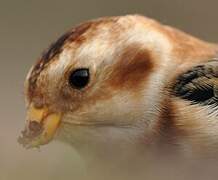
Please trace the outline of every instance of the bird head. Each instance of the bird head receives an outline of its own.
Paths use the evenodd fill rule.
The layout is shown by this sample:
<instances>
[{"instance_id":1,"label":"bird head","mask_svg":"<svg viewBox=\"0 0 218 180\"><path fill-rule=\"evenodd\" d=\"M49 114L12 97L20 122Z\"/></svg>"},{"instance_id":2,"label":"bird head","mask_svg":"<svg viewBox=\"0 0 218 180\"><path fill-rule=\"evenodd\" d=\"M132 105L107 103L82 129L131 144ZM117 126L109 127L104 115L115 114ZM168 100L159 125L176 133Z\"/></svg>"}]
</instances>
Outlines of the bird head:
<instances>
[{"instance_id":1,"label":"bird head","mask_svg":"<svg viewBox=\"0 0 218 180\"><path fill-rule=\"evenodd\" d=\"M57 137L76 146L86 146L92 144L108 144L112 145L119 144L134 144L140 142L147 144L163 130L166 126L170 126L169 131L175 123L175 117L173 124L171 114L178 110L177 103L185 104L187 99L182 98L181 85L188 89L187 81L184 75L198 65L206 63L215 56L217 46L199 40L167 26L162 25L155 21L138 15L129 15L127 16L102 18L84 23L74 28L63 35L46 50L28 73L25 83L27 117L26 126L19 141L27 147L37 147L44 144ZM171 91L175 92L172 96Z\"/></svg>"}]
</instances>

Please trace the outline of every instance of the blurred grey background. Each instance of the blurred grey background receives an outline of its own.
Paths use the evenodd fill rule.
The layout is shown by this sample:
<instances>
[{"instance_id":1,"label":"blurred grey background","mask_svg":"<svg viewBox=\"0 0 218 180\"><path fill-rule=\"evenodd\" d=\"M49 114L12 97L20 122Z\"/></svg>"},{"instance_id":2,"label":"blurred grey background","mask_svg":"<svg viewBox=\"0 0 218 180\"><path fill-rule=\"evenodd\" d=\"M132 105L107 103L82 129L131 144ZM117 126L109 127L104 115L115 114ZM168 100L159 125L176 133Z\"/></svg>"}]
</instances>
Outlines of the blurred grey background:
<instances>
[{"instance_id":1,"label":"blurred grey background","mask_svg":"<svg viewBox=\"0 0 218 180\"><path fill-rule=\"evenodd\" d=\"M29 179L34 180L38 180L77 179L81 179L84 173L82 161L72 148L57 142L53 142L39 151L35 150L24 150L17 142L17 138L24 125L25 116L25 112L23 96L23 82L30 67L44 49L61 34L76 24L82 21L103 16L120 15L136 13L142 14L156 19L166 24L174 26L201 38L213 42L218 42L218 24L217 22L218 14L217 10L218 4L217 0L154 0L63 0L59 1L53 0L48 0L44 1L40 0L30 1L32 0L6 1L0 0L0 100L0 180L25 180Z\"/></svg>"}]
</instances>

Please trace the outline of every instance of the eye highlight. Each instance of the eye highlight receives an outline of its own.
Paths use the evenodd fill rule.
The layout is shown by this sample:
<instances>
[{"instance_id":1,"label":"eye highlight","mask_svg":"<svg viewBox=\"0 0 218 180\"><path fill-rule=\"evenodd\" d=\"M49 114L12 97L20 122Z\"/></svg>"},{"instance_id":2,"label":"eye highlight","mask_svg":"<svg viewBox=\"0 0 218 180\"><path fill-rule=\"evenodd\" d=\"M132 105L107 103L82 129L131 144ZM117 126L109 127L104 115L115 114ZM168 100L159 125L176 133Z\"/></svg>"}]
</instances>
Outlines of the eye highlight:
<instances>
[{"instance_id":1,"label":"eye highlight","mask_svg":"<svg viewBox=\"0 0 218 180\"><path fill-rule=\"evenodd\" d=\"M89 82L90 77L89 70L90 69L82 68L81 69L77 69L72 72L71 73L69 77L69 83L72 88L81 89L85 87L86 87Z\"/></svg>"}]
</instances>

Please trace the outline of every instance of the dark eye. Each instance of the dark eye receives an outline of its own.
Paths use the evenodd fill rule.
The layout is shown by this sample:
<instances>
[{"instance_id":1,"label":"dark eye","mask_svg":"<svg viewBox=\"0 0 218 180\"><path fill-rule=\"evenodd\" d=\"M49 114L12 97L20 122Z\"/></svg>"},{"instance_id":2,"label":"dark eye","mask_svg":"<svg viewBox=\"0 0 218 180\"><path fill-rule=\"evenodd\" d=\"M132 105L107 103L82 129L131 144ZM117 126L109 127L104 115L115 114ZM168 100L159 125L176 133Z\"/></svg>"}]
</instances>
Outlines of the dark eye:
<instances>
[{"instance_id":1,"label":"dark eye","mask_svg":"<svg viewBox=\"0 0 218 180\"><path fill-rule=\"evenodd\" d=\"M69 83L71 86L71 87L75 88L80 89L84 88L89 82L89 70L84 68L85 69L78 69L72 72L69 77Z\"/></svg>"}]
</instances>

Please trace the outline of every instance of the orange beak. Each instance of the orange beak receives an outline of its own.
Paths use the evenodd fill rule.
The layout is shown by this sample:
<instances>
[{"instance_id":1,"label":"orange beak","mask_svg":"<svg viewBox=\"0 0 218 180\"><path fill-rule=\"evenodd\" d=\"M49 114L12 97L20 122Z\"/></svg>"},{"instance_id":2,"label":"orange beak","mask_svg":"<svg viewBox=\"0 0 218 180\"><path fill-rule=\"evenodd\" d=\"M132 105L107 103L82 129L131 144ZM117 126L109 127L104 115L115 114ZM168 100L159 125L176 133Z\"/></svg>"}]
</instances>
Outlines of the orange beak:
<instances>
[{"instance_id":1,"label":"orange beak","mask_svg":"<svg viewBox=\"0 0 218 180\"><path fill-rule=\"evenodd\" d=\"M25 130L22 132L22 136L18 138L18 142L22 144L27 148L35 147L39 147L41 145L46 144L52 140L58 127L60 123L61 117L61 113L52 113L46 108L36 108L31 104L28 110L27 115L27 122Z\"/></svg>"}]
</instances>

